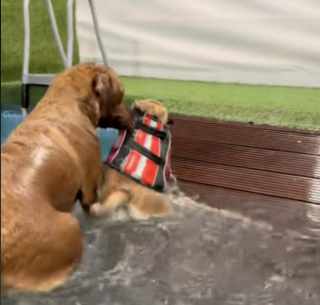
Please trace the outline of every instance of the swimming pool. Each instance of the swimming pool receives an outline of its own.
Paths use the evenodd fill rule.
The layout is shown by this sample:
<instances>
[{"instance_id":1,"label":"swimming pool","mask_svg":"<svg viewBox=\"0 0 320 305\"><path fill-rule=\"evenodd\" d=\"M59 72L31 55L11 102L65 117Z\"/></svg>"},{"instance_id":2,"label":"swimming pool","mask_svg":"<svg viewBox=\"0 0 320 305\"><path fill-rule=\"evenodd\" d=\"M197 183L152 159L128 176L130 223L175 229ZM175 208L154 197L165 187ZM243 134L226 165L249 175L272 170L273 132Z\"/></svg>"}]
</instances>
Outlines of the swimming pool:
<instances>
[{"instance_id":1,"label":"swimming pool","mask_svg":"<svg viewBox=\"0 0 320 305\"><path fill-rule=\"evenodd\" d=\"M319 255L320 251L320 222L312 220L309 212L311 205L303 205L304 212L283 214L272 210L268 205L262 202L258 205L253 199L244 204L244 208L254 210L250 218L235 212L214 208L198 203L180 192L171 195L172 213L168 217L140 222L119 222L97 221L84 215L78 205L73 212L80 222L84 238L84 254L80 266L66 285L48 294L40 295L19 294L1 298L1 304L14 305L94 305L116 304L193 305L302 305L320 305L319 279L320 267ZM23 120L18 106L10 109L1 107L1 144ZM99 130L100 139L104 158L108 155L112 144L117 135L117 130ZM295 225L293 229L289 229L286 225L294 221Z\"/></svg>"},{"instance_id":2,"label":"swimming pool","mask_svg":"<svg viewBox=\"0 0 320 305\"><path fill-rule=\"evenodd\" d=\"M23 120L22 114L19 106L15 105L13 106L1 106L1 146L5 142L11 133ZM98 129L98 132L101 145L101 149L103 160L107 158L110 152L110 150L119 132L115 129Z\"/></svg>"}]
</instances>

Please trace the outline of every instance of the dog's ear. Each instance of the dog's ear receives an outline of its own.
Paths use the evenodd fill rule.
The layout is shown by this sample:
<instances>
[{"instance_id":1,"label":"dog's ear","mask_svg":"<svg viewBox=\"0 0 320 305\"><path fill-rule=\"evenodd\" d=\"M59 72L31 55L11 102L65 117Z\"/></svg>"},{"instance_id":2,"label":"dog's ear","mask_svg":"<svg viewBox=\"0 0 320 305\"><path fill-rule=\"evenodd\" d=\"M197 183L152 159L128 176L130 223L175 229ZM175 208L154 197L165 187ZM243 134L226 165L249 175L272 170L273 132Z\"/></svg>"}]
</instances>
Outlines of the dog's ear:
<instances>
[{"instance_id":1,"label":"dog's ear","mask_svg":"<svg viewBox=\"0 0 320 305\"><path fill-rule=\"evenodd\" d=\"M123 87L114 71L111 68L107 70L109 71L104 73L100 71L98 71L93 80L92 84L94 92L98 100L98 104L100 113L100 117L107 118L109 110L116 105L121 103L123 99L124 95L124 91Z\"/></svg>"},{"instance_id":2,"label":"dog's ear","mask_svg":"<svg viewBox=\"0 0 320 305\"><path fill-rule=\"evenodd\" d=\"M108 84L105 84L101 73L98 72L94 77L92 81L92 88L98 102L96 106L99 112L99 117L101 117L107 114L108 109Z\"/></svg>"},{"instance_id":3,"label":"dog's ear","mask_svg":"<svg viewBox=\"0 0 320 305\"><path fill-rule=\"evenodd\" d=\"M102 128L106 128L111 127L118 129L127 128L125 129L131 130L134 125L134 117L130 110L126 107L123 101L124 97L124 88L117 75L111 68L107 67L103 67L102 71L98 72L94 79L92 84L95 95L98 102L97 104L100 112L98 126Z\"/></svg>"}]
</instances>

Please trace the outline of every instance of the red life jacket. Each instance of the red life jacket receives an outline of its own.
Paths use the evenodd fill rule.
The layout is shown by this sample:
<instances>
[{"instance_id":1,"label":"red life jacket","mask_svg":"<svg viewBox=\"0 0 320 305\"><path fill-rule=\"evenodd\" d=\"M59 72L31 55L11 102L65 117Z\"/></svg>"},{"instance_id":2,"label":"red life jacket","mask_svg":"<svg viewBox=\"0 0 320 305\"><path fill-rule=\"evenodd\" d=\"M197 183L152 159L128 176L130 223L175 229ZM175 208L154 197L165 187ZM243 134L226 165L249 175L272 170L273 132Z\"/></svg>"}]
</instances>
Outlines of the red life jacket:
<instances>
[{"instance_id":1,"label":"red life jacket","mask_svg":"<svg viewBox=\"0 0 320 305\"><path fill-rule=\"evenodd\" d=\"M168 127L163 125L158 119L143 112L138 109L134 109L133 112L136 119L134 131L132 133L125 130L119 131L119 135L112 148L111 153L105 164L112 167L121 173L139 183L156 191L161 192L165 190L167 184L167 180L169 176L169 161L171 157L171 134Z\"/></svg>"}]
</instances>

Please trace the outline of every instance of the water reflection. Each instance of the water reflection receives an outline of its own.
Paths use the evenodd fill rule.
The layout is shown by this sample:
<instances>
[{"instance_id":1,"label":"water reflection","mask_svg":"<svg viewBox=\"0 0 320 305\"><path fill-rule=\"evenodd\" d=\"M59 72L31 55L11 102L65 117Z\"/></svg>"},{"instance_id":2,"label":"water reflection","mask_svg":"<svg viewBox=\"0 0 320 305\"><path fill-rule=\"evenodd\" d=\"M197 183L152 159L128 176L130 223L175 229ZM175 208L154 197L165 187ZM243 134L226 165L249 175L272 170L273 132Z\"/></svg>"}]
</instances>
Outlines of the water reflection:
<instances>
[{"instance_id":1,"label":"water reflection","mask_svg":"<svg viewBox=\"0 0 320 305\"><path fill-rule=\"evenodd\" d=\"M81 266L67 286L49 295L43 296L21 295L2 300L3 304L36 305L99 305L108 304L131 305L135 304L210 305L320 305L320 234L314 219L320 219L320 210L313 206L313 218L300 224L296 230L274 225L270 222L256 221L231 212L209 208L198 204L180 194L173 199L174 213L166 219L138 223L134 222L118 223L98 222L86 219L79 211L75 211L80 219L85 233L86 247L85 257ZM261 213L268 213L267 209L259 213L261 220Z\"/></svg>"}]
</instances>

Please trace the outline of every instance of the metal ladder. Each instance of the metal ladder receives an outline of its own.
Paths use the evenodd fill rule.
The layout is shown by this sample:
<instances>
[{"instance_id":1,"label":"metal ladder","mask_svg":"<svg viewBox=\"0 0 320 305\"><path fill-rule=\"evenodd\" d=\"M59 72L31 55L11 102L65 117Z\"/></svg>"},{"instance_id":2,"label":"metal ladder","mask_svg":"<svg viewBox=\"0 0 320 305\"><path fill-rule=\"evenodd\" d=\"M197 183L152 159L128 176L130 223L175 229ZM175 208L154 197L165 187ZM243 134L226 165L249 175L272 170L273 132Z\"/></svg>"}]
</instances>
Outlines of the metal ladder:
<instances>
[{"instance_id":1,"label":"metal ladder","mask_svg":"<svg viewBox=\"0 0 320 305\"><path fill-rule=\"evenodd\" d=\"M24 53L22 77L22 84L21 88L22 100L22 114L24 118L27 116L29 104L29 92L31 86L42 86L46 87L50 85L56 74L29 74L30 48L30 12L29 8L30 4L30 0L24 0L23 14L24 16ZM43 0L46 4L51 26L54 36L60 55L64 68L72 66L73 60L73 45L74 37L73 18L74 0L67 0L67 32L68 36L67 47L67 54L65 53L58 30L51 0ZM104 65L107 65L107 59L105 50L102 43L99 27L93 0L88 0L90 7L96 37Z\"/></svg>"}]
</instances>

